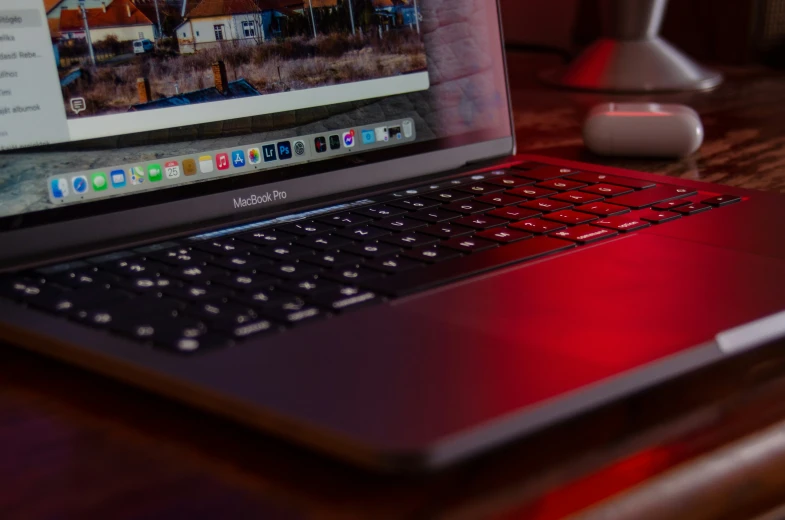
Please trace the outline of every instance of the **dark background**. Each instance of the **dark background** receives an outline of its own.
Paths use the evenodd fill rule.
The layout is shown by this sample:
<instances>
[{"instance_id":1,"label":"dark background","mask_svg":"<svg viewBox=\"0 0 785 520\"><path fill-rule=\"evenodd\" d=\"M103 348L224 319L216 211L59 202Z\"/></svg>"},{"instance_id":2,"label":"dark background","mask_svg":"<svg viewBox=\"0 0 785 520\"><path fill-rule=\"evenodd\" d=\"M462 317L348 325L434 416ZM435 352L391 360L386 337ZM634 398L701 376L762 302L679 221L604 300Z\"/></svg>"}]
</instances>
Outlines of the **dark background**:
<instances>
[{"instance_id":1,"label":"dark background","mask_svg":"<svg viewBox=\"0 0 785 520\"><path fill-rule=\"evenodd\" d=\"M753 63L765 63L785 68L785 0L673 0L669 4L662 35L692 56L704 62L732 65L747 65ZM604 0L553 0L548 2L517 0L501 0L505 35L509 43L551 46L573 52L602 34L600 7Z\"/></svg>"}]
</instances>

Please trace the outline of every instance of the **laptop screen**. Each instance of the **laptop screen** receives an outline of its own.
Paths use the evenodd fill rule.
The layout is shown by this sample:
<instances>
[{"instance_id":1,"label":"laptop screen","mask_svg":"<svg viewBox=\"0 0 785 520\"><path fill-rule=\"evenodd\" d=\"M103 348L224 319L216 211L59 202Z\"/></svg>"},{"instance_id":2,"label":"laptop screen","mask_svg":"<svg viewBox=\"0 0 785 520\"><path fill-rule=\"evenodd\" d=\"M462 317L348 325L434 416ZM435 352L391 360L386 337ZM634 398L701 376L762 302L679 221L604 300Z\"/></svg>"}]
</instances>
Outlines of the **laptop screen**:
<instances>
[{"instance_id":1,"label":"laptop screen","mask_svg":"<svg viewBox=\"0 0 785 520\"><path fill-rule=\"evenodd\" d=\"M485 0L3 0L0 16L0 229L60 221L247 187L400 157L507 137L511 134L496 4Z\"/></svg>"}]
</instances>

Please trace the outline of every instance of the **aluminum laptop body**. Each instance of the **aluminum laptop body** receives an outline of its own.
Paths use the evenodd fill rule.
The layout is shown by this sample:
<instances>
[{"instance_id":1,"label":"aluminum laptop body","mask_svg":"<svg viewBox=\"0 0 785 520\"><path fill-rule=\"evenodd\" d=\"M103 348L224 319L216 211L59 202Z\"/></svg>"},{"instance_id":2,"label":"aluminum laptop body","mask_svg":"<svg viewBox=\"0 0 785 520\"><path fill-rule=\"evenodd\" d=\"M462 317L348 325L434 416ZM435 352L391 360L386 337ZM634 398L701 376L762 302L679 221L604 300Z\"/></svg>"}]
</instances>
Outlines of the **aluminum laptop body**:
<instances>
[{"instance_id":1,"label":"aluminum laptop body","mask_svg":"<svg viewBox=\"0 0 785 520\"><path fill-rule=\"evenodd\" d=\"M0 336L5 341L104 374L360 465L387 470L434 468L452 464L594 407L781 337L785 304L785 199L777 195L533 156L515 155L497 5L479 0L408 2L394 8L368 1L374 23L337 10L347 21L339 38L318 25L321 13L256 3L252 12L232 13L228 23L204 25L210 3L170 13L177 31L168 35L134 4L112 3L52 13L24 2L4 2L3 23L18 42L29 38L53 64L32 70L18 53L14 80L42 73L38 101L20 99L16 131L6 128L0 164L0 256L5 284L0 299ZM331 226L328 235L344 238L367 224L376 229L393 221L368 217L356 226L329 223L332 215L367 215L369 207L400 207L400 201L435 200L504 184L503 178L516 185L483 196L484 210L452 218L467 224L505 215L506 197L521 196L514 206L537 212L554 231L528 233L524 219L489 228L450 245L429 246L451 258L399 275L388 274L358 285L374 299L355 309L336 308L301 326L282 327L218 348L183 355L85 321L69 309L37 305L38 291L84 291L67 285L69 272L100 272L125 285L128 280L101 266L129 266L127 259L161 258L160 252L198 249L205 243L309 223ZM288 39L332 59L325 43L332 37L354 58L382 53L372 78L303 86L308 76L284 76L303 64L283 57L281 46ZM196 89L159 83L154 74L134 78L131 101L97 102L101 78L149 70L138 64L180 60L192 67L206 55L203 75L215 85ZM592 217L590 224L561 225L556 215L533 209L547 199L586 216L592 202L562 200L604 192L617 191L602 200L624 212ZM114 11L150 51L125 53L121 36L114 57L105 21ZM256 55L275 57L279 83L259 80L252 66ZM467 249L494 238L506 239L515 232L522 241L471 253ZM122 286L130 301L152 306L153 296ZM634 201L669 191L659 204L672 204L672 210ZM276 250L253 248L267 269ZM409 262L417 250L398 244L401 261ZM394 232L372 243L373 248L390 246ZM35 119L45 112L52 118L47 126ZM422 210L410 207L404 219Z\"/></svg>"}]
</instances>

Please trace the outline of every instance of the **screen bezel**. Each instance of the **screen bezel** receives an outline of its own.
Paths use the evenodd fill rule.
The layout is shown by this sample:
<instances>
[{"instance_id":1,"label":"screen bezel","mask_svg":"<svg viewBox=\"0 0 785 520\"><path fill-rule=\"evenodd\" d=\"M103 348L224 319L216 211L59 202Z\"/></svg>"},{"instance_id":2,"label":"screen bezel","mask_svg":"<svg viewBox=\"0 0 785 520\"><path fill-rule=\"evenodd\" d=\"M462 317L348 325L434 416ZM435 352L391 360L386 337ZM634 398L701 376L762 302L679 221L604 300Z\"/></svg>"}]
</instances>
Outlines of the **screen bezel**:
<instances>
[{"instance_id":1,"label":"screen bezel","mask_svg":"<svg viewBox=\"0 0 785 520\"><path fill-rule=\"evenodd\" d=\"M514 128L501 21L501 11L497 0L496 28L499 38L494 50L504 72L505 106L501 111L507 118L498 134L482 138L488 132L476 132L339 158L326 161L307 163L282 169L205 182L131 196L120 197L0 218L0 241L11 246L0 251L0 270L9 270L45 257L55 260L63 256L62 252L81 247L87 252L108 241L153 233L158 229L162 232L190 224L197 230L201 223L223 218L240 221L255 218L261 218L276 211L278 204L245 211L234 209L231 203L232 198L257 192L261 189L289 189L306 179L322 189L317 191L305 190L287 201L286 206L299 203L304 206L313 199L429 175L462 167L466 164L513 154L515 150ZM173 217L175 204L179 209Z\"/></svg>"}]
</instances>

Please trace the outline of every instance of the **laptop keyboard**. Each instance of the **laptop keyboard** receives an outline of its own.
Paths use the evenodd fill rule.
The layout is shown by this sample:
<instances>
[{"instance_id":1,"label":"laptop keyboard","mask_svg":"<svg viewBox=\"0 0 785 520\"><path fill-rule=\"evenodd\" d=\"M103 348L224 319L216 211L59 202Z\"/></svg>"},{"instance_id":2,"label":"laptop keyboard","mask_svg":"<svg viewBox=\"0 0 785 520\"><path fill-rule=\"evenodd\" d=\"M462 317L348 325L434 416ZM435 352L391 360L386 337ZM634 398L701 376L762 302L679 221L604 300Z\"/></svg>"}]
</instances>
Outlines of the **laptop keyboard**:
<instances>
[{"instance_id":1,"label":"laptop keyboard","mask_svg":"<svg viewBox=\"0 0 785 520\"><path fill-rule=\"evenodd\" d=\"M347 211L314 211L264 224L243 226L207 235L50 267L1 279L0 295L54 315L176 353L191 354L229 346L266 334L276 334L308 323L439 286L494 269L531 260L711 210L742 200L737 196L706 193L689 188L527 162L508 169L465 176L346 205Z\"/></svg>"}]
</instances>

